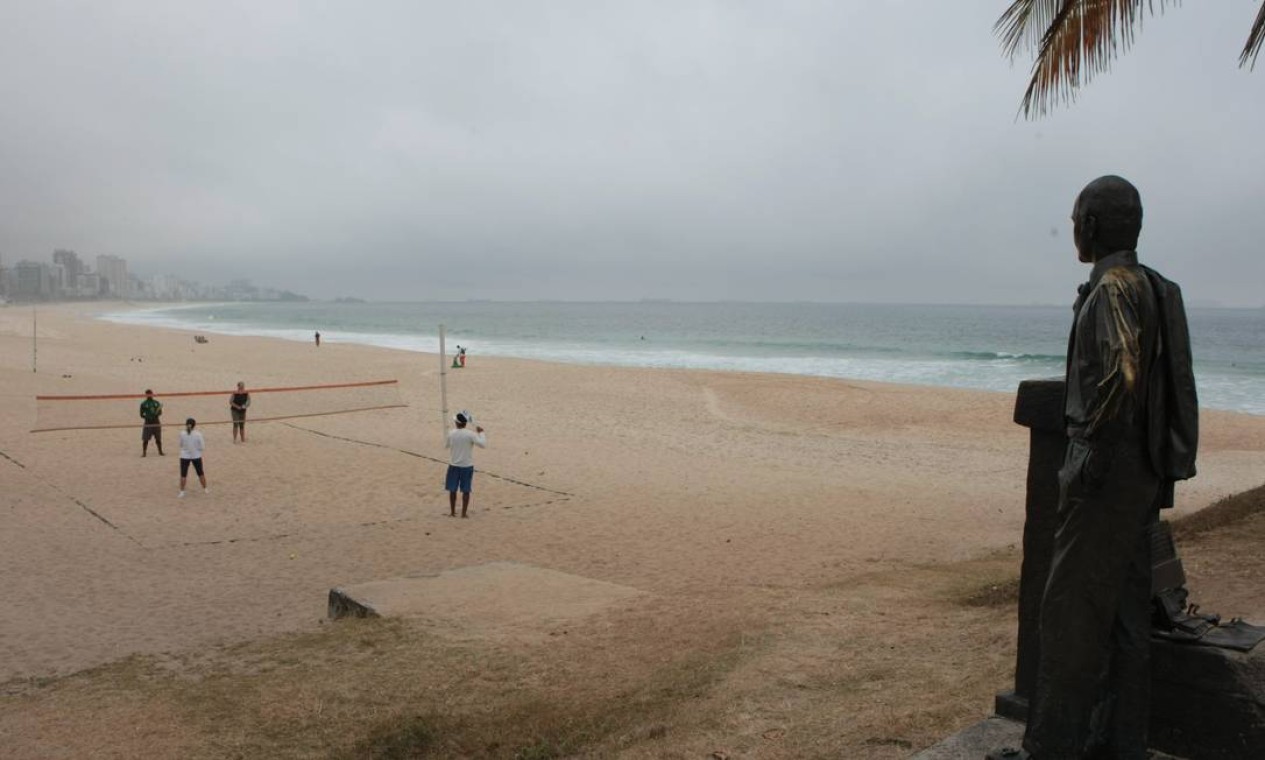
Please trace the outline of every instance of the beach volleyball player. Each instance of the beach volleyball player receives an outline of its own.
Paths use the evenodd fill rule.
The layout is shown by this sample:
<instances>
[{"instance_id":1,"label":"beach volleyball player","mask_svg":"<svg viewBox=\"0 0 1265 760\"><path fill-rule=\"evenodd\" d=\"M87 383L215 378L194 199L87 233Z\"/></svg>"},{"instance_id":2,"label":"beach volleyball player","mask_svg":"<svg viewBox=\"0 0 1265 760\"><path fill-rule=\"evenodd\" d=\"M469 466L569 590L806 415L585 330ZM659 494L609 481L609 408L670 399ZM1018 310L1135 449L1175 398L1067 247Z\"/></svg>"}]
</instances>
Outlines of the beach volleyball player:
<instances>
[{"instance_id":1,"label":"beach volleyball player","mask_svg":"<svg viewBox=\"0 0 1265 760\"><path fill-rule=\"evenodd\" d=\"M444 445L450 450L450 464L447 470L445 487L449 494L450 516L456 516L456 499L458 489L462 494L461 518L466 518L471 495L472 481L474 471L473 460L473 447L486 448L487 443L483 428L476 426L475 431L470 431L467 426L473 423L473 416L467 411L463 410L455 415L454 420L455 428L449 432Z\"/></svg>"},{"instance_id":2,"label":"beach volleyball player","mask_svg":"<svg viewBox=\"0 0 1265 760\"><path fill-rule=\"evenodd\" d=\"M246 443L245 424L246 414L251 402L250 395L246 390L243 381L239 381L236 386L236 390L230 397L230 409L232 421L233 442L237 443L239 436L242 443Z\"/></svg>"},{"instance_id":3,"label":"beach volleyball player","mask_svg":"<svg viewBox=\"0 0 1265 760\"><path fill-rule=\"evenodd\" d=\"M186 493L185 487L189 468L193 467L205 494L208 490L204 471L203 456L205 441L201 431L195 430L196 422L194 418L187 418L185 429L180 435L180 488L178 494L178 498L184 498Z\"/></svg>"}]
</instances>

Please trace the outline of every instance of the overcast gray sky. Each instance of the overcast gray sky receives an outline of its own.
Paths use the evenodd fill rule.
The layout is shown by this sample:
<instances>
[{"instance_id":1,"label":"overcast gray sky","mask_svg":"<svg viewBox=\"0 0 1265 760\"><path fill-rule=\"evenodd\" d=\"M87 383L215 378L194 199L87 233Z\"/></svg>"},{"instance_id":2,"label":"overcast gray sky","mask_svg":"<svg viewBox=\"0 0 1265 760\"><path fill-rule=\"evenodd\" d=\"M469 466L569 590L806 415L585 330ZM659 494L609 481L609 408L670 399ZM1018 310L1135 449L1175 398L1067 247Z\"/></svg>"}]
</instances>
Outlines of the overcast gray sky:
<instances>
[{"instance_id":1,"label":"overcast gray sky","mask_svg":"<svg viewBox=\"0 0 1265 760\"><path fill-rule=\"evenodd\" d=\"M212 283L240 277L321 297L349 295L378 299L725 299L918 302L1069 303L1086 270L1074 260L1068 217L1076 192L1092 177L1118 172L1138 184L1146 207L1141 256L1183 284L1192 303L1265 305L1265 64L1250 74L1236 60L1259 2L1190 3L1147 20L1133 48L1068 106L1035 123L1015 119L1030 61L1005 61L990 28L1008 0L658 1L344 2L66 2L11 0L0 5L0 258L49 260L54 247L124 256L140 274L172 273Z\"/></svg>"}]
</instances>

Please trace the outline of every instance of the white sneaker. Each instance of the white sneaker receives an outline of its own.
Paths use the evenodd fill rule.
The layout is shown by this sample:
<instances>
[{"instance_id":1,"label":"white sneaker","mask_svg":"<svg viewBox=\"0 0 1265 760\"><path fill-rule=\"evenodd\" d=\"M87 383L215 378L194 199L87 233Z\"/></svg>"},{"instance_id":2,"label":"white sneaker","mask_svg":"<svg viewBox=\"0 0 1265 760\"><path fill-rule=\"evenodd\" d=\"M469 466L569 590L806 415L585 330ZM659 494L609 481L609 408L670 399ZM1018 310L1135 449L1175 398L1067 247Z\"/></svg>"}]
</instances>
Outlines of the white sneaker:
<instances>
[{"instance_id":1,"label":"white sneaker","mask_svg":"<svg viewBox=\"0 0 1265 760\"><path fill-rule=\"evenodd\" d=\"M186 492L182 490L178 492L178 498L184 498L186 494Z\"/></svg>"},{"instance_id":2,"label":"white sneaker","mask_svg":"<svg viewBox=\"0 0 1265 760\"><path fill-rule=\"evenodd\" d=\"M210 492L209 488L203 488L202 491L204 495L209 494Z\"/></svg>"}]
</instances>

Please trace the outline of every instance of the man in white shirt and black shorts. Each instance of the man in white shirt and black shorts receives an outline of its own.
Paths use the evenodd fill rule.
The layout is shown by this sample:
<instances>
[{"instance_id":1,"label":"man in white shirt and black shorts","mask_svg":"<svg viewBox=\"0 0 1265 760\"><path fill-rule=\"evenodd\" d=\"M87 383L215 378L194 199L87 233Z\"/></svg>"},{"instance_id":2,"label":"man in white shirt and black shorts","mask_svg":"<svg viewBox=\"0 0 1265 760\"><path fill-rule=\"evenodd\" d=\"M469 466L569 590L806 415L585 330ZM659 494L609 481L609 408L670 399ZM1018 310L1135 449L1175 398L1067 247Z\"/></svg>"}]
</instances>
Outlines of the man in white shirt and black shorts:
<instances>
[{"instance_id":1,"label":"man in white shirt and black shorts","mask_svg":"<svg viewBox=\"0 0 1265 760\"><path fill-rule=\"evenodd\" d=\"M449 495L450 507L450 516L456 517L456 496L459 489L462 493L462 502L461 517L466 518L471 495L472 480L474 471L473 460L473 447L486 448L487 443L483 428L476 426L474 433L468 429L467 425L472 422L472 415L465 410L456 414L454 418L455 428L448 433L445 444L450 451L450 463L446 475L446 489Z\"/></svg>"}]
</instances>

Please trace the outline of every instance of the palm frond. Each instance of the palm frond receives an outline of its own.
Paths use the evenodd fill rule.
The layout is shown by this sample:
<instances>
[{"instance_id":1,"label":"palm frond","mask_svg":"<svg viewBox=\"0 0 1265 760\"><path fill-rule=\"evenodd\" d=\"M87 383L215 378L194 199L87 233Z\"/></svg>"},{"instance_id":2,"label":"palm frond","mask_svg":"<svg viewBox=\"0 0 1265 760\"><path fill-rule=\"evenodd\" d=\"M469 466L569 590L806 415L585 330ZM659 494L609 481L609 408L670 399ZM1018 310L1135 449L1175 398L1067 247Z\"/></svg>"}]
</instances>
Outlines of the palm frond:
<instances>
[{"instance_id":1,"label":"palm frond","mask_svg":"<svg viewBox=\"0 0 1265 760\"><path fill-rule=\"evenodd\" d=\"M1001 38L1004 53L1012 59L1018 55L1021 50L1035 49L1054 18L1059 14L1064 0L1014 0L994 24L993 32Z\"/></svg>"},{"instance_id":2,"label":"palm frond","mask_svg":"<svg viewBox=\"0 0 1265 760\"><path fill-rule=\"evenodd\" d=\"M1263 2L1250 31L1249 37L1240 57L1240 66L1249 65L1249 69L1254 69L1256 58L1260 51L1265 38L1265 2Z\"/></svg>"},{"instance_id":3,"label":"palm frond","mask_svg":"<svg viewBox=\"0 0 1265 760\"><path fill-rule=\"evenodd\" d=\"M1170 4L1180 4L1179 0L1014 0L993 27L1001 38L1003 50L1013 58L1020 49L1037 49L1031 78L1020 107L1026 118L1045 114L1054 103L1072 101L1077 90L1098 74L1107 71L1116 55L1130 47L1144 12L1154 15L1157 5L1161 12Z\"/></svg>"}]
</instances>

